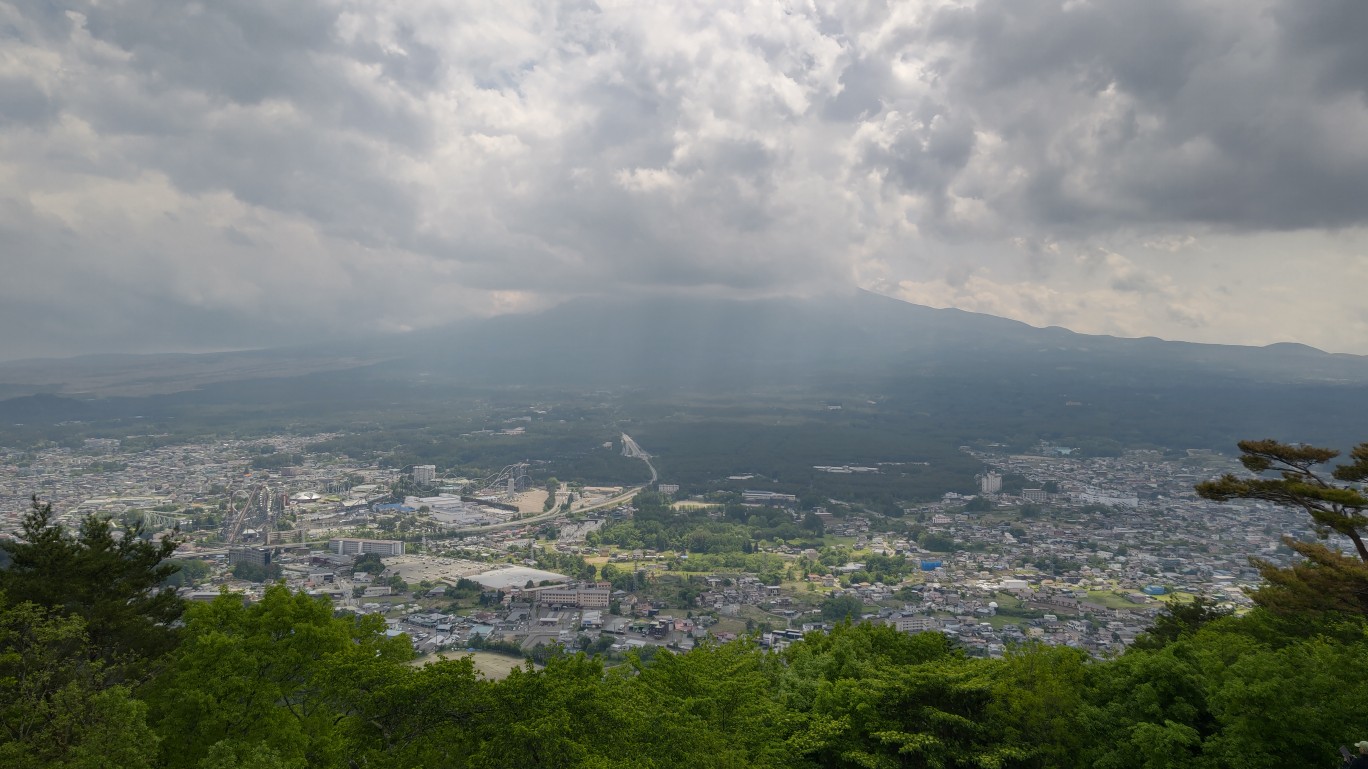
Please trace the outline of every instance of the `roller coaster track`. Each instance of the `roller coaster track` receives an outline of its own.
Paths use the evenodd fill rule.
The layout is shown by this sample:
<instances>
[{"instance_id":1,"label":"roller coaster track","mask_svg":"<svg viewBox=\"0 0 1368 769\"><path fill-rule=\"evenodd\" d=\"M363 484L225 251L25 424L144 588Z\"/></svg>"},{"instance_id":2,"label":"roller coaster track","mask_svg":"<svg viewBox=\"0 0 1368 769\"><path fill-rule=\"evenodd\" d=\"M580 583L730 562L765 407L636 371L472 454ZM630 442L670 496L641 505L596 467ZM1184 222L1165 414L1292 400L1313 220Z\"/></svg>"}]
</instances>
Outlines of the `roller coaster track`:
<instances>
[{"instance_id":1,"label":"roller coaster track","mask_svg":"<svg viewBox=\"0 0 1368 769\"><path fill-rule=\"evenodd\" d=\"M511 500L526 482L527 468L527 463L517 463L507 466L486 478L472 483L476 492L499 488L499 498L505 501Z\"/></svg>"},{"instance_id":2,"label":"roller coaster track","mask_svg":"<svg viewBox=\"0 0 1368 769\"><path fill-rule=\"evenodd\" d=\"M229 522L225 528L225 534L224 541L230 545L235 544L240 537L248 520L254 516L254 511L264 512L268 518L271 501L269 487L264 484L257 484L247 491L247 498L243 503L240 509L235 509L236 491L230 491L229 498Z\"/></svg>"}]
</instances>

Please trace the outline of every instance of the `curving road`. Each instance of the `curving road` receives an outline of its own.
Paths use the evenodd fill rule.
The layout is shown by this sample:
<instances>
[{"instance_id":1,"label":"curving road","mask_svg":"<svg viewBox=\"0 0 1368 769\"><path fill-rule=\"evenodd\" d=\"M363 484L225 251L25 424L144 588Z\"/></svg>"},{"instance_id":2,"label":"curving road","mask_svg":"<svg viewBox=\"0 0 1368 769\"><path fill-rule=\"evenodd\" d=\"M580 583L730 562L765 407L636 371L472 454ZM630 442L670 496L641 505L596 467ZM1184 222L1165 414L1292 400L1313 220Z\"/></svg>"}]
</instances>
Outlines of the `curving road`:
<instances>
[{"instance_id":1,"label":"curving road","mask_svg":"<svg viewBox=\"0 0 1368 769\"><path fill-rule=\"evenodd\" d=\"M615 506L628 502L638 493L648 486L656 483L659 475L650 460L650 454L645 451L628 434L621 434L623 446L623 456L644 460L651 473L650 483L627 489L620 494L595 505L578 509L572 512L581 513ZM518 527L552 520L568 514L556 508L546 513L527 518L495 524L451 530L450 535L456 535L478 533Z\"/></svg>"},{"instance_id":2,"label":"curving road","mask_svg":"<svg viewBox=\"0 0 1368 769\"><path fill-rule=\"evenodd\" d=\"M656 483L658 479L658 475L656 470L650 460L651 455L642 449L635 441L632 437L625 433L621 433L621 437L623 445L623 456L640 459L646 463L651 473L651 479L648 485L652 485Z\"/></svg>"}]
</instances>

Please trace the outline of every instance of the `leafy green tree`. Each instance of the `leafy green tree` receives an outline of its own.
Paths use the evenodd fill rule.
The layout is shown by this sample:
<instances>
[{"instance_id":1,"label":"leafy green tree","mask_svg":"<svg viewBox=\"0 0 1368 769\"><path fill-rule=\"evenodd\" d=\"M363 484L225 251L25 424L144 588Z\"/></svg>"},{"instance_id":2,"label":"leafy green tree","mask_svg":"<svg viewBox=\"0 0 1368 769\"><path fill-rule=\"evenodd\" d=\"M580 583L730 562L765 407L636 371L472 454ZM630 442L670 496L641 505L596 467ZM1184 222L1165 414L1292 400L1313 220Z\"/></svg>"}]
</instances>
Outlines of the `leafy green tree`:
<instances>
[{"instance_id":1,"label":"leafy green tree","mask_svg":"<svg viewBox=\"0 0 1368 769\"><path fill-rule=\"evenodd\" d=\"M946 659L917 666L892 668L867 678L838 680L813 710L820 723L847 725L816 737L803 752L824 767L884 767L923 766L949 769L1004 765L1025 757L1026 750L1003 741L1001 732L995 729L989 711L993 699L991 679L960 660Z\"/></svg>"},{"instance_id":2,"label":"leafy green tree","mask_svg":"<svg viewBox=\"0 0 1368 769\"><path fill-rule=\"evenodd\" d=\"M735 766L788 766L789 738L803 718L786 711L774 692L782 669L771 655L764 654L753 642L745 641L722 645L705 643L686 655L659 650L648 666L636 658L628 665L636 677L632 682L639 698L654 704L673 731L651 738L667 750L682 750L680 765Z\"/></svg>"},{"instance_id":3,"label":"leafy green tree","mask_svg":"<svg viewBox=\"0 0 1368 769\"><path fill-rule=\"evenodd\" d=\"M353 564L353 571L358 572L364 572L373 575L383 572L386 568L380 556L375 553L365 553L357 557Z\"/></svg>"},{"instance_id":4,"label":"leafy green tree","mask_svg":"<svg viewBox=\"0 0 1368 769\"><path fill-rule=\"evenodd\" d=\"M82 617L49 610L30 602L12 605L0 594L0 765L10 769L128 767L135 769L153 766L158 740L146 724L146 706L132 697L128 687L113 683L105 663L88 649L88 638Z\"/></svg>"},{"instance_id":5,"label":"leafy green tree","mask_svg":"<svg viewBox=\"0 0 1368 769\"><path fill-rule=\"evenodd\" d=\"M233 566L232 575L236 578L252 582L259 583L279 579L283 572L279 564L273 563L265 566L245 561L241 561Z\"/></svg>"},{"instance_id":6,"label":"leafy green tree","mask_svg":"<svg viewBox=\"0 0 1368 769\"><path fill-rule=\"evenodd\" d=\"M1080 707L1077 724L1082 736L1079 765L1086 766L1144 769L1164 767L1200 767L1202 742L1214 729L1207 702L1207 689L1200 669L1189 655L1180 653L1178 647L1170 646L1158 651L1126 655L1109 664L1089 667L1085 687L1085 704Z\"/></svg>"},{"instance_id":7,"label":"leafy green tree","mask_svg":"<svg viewBox=\"0 0 1368 769\"><path fill-rule=\"evenodd\" d=\"M824 525L822 521L814 511L809 511L804 516L802 523L802 528L817 535L821 535L824 531Z\"/></svg>"},{"instance_id":8,"label":"leafy green tree","mask_svg":"<svg viewBox=\"0 0 1368 769\"><path fill-rule=\"evenodd\" d=\"M548 658L546 670L535 672L517 668L493 689L490 720L499 727L487 729L469 761L472 767L543 767L549 769L597 766L653 766L651 753L640 750L641 734L667 725L650 717L653 709L619 675L606 678L601 664L582 655L558 655Z\"/></svg>"},{"instance_id":9,"label":"leafy green tree","mask_svg":"<svg viewBox=\"0 0 1368 769\"><path fill-rule=\"evenodd\" d=\"M192 586L198 584L208 577L211 570L210 565L203 560L195 559L175 559L167 561L167 565L174 565L178 570L168 576L164 583L165 586L173 587Z\"/></svg>"},{"instance_id":10,"label":"leafy green tree","mask_svg":"<svg viewBox=\"0 0 1368 769\"><path fill-rule=\"evenodd\" d=\"M1267 583L1252 596L1257 603L1283 614L1338 612L1368 615L1368 544L1364 544L1368 526L1368 495L1353 485L1368 480L1368 442L1352 449L1349 463L1337 466L1328 474L1319 468L1340 454L1335 450L1263 440L1239 442L1241 463L1256 476L1242 479L1228 473L1220 479L1199 484L1196 488L1198 495L1211 500L1257 499L1306 510L1320 538L1326 539L1333 533L1345 537L1353 547L1352 557L1318 542L1301 542L1286 536L1283 543L1305 559L1289 568L1280 568L1266 561L1252 560Z\"/></svg>"},{"instance_id":11,"label":"leafy green tree","mask_svg":"<svg viewBox=\"0 0 1368 769\"><path fill-rule=\"evenodd\" d=\"M494 683L479 678L469 658L434 662L420 668L409 665L396 666L355 657L338 672L352 678L354 685L341 691L341 705L351 715L343 721L352 766L457 767L469 765L464 760L477 748L487 730L510 726L490 723L496 712L491 698Z\"/></svg>"},{"instance_id":12,"label":"leafy green tree","mask_svg":"<svg viewBox=\"0 0 1368 769\"><path fill-rule=\"evenodd\" d=\"M1232 610L1221 607L1203 596L1197 596L1191 601L1171 603L1164 612L1157 617L1155 623L1148 631L1137 638L1134 644L1135 648L1160 648L1175 641L1180 637L1194 633L1202 627L1211 622L1231 615Z\"/></svg>"},{"instance_id":13,"label":"leafy green tree","mask_svg":"<svg viewBox=\"0 0 1368 769\"><path fill-rule=\"evenodd\" d=\"M864 609L863 602L857 597L853 595L837 595L827 598L821 605L821 615L824 620L831 622L839 622L851 619L858 621Z\"/></svg>"},{"instance_id":14,"label":"leafy green tree","mask_svg":"<svg viewBox=\"0 0 1368 769\"><path fill-rule=\"evenodd\" d=\"M829 634L811 634L782 653L786 665L776 686L789 712L804 714L798 732L787 741L800 759L799 765L830 767L973 767L1010 766L1027 755L1027 749L1007 741L991 710L994 686L986 661L969 660L952 650L946 637L936 633L903 634L887 626L841 625Z\"/></svg>"},{"instance_id":15,"label":"leafy green tree","mask_svg":"<svg viewBox=\"0 0 1368 769\"><path fill-rule=\"evenodd\" d=\"M986 512L994 509L994 502L987 496L980 495L975 497L965 505L964 510L968 512Z\"/></svg>"},{"instance_id":16,"label":"leafy green tree","mask_svg":"<svg viewBox=\"0 0 1368 769\"><path fill-rule=\"evenodd\" d=\"M1074 721L1083 741L1077 752L1079 765L1108 767L1329 766L1335 761L1335 745L1355 741L1368 727L1368 706L1351 683L1368 674L1368 629L1357 617L1329 622L1302 618L1292 621L1258 607L1244 616L1213 619L1160 648L1134 647L1117 660L1089 665L1085 670L1084 703Z\"/></svg>"},{"instance_id":17,"label":"leafy green tree","mask_svg":"<svg viewBox=\"0 0 1368 769\"><path fill-rule=\"evenodd\" d=\"M1368 705L1354 683L1368 677L1368 646L1362 640L1346 644L1323 637L1311 638L1273 648L1262 644L1238 641L1225 631L1201 634L1189 643L1193 655L1201 661L1208 690L1207 703L1215 726L1203 745L1204 755L1216 765L1270 767L1307 766L1332 766L1337 759L1335 746L1356 741L1368 726ZM1241 649L1239 654L1231 654L1230 646Z\"/></svg>"},{"instance_id":18,"label":"leafy green tree","mask_svg":"<svg viewBox=\"0 0 1368 769\"><path fill-rule=\"evenodd\" d=\"M1032 644L1010 650L1002 660L993 663L993 699L988 708L994 722L1002 724L1004 742L1020 745L1024 751L1027 765L1046 767L1070 766L1082 742L1077 728L1078 712L1083 703L1087 657L1083 652L1070 648Z\"/></svg>"},{"instance_id":19,"label":"leafy green tree","mask_svg":"<svg viewBox=\"0 0 1368 769\"><path fill-rule=\"evenodd\" d=\"M60 614L77 616L82 620L88 641L86 648L92 658L130 663L154 658L170 650L175 643L173 624L185 610L173 587L163 586L179 567L166 561L176 549L176 542L167 536L157 545L144 540L141 522L116 533L110 521L94 515L85 517L74 535L54 521L51 503L40 504L34 496L31 508L22 520L17 540L0 540L0 548L10 557L10 567L0 571L0 590L14 603L32 602Z\"/></svg>"},{"instance_id":20,"label":"leafy green tree","mask_svg":"<svg viewBox=\"0 0 1368 769\"><path fill-rule=\"evenodd\" d=\"M147 698L152 707L151 720L162 740L161 760L165 767L193 767L210 756L214 746L224 743L235 753L265 745L291 767L302 761L311 767L341 766L347 751L349 706L358 688L393 674L413 657L406 637L386 638L381 617L335 616L328 600L291 592L282 585L271 585L260 602L247 607L240 596L226 592L211 603L193 605L186 614L184 641L172 657L168 671L152 684Z\"/></svg>"},{"instance_id":21,"label":"leafy green tree","mask_svg":"<svg viewBox=\"0 0 1368 769\"><path fill-rule=\"evenodd\" d=\"M925 531L919 539L919 544L926 549L935 552L951 552L956 549L957 544L953 538L949 536Z\"/></svg>"}]
</instances>

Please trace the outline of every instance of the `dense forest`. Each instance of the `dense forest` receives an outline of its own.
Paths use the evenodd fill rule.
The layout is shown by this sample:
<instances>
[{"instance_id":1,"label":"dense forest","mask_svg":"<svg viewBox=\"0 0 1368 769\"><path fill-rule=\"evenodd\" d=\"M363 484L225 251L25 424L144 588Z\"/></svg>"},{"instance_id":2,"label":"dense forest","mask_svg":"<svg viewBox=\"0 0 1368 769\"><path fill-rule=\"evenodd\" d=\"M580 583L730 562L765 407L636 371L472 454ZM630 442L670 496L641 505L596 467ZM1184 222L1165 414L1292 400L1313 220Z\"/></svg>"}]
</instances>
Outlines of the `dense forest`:
<instances>
[{"instance_id":1,"label":"dense forest","mask_svg":"<svg viewBox=\"0 0 1368 769\"><path fill-rule=\"evenodd\" d=\"M107 521L91 518L74 534L52 525L50 508L35 504L19 540L2 545L13 561L0 575L0 765L7 767L166 767L279 769L285 767L1236 767L1331 766L1340 744L1368 738L1368 706L1358 686L1368 675L1368 555L1348 554L1318 543L1296 543L1304 560L1289 570L1261 564L1267 583L1254 595L1258 608L1236 617L1203 602L1176 606L1122 656L1099 661L1066 647L1021 646L999 659L968 658L939 633L909 635L871 624L842 624L772 653L750 639L634 658L612 669L583 654L552 654L543 670L519 669L500 682L482 679L466 659L415 666L407 639L386 637L381 619L336 613L328 602L274 586L250 606L232 594L186 607L164 583L173 572L172 547L117 534ZM1334 453L1257 441L1241 445L1253 478L1226 477L1198 488L1211 499L1259 498L1300 506L1328 531L1360 545L1368 502L1356 485L1368 477L1368 443L1329 479L1314 470Z\"/></svg>"}]
</instances>

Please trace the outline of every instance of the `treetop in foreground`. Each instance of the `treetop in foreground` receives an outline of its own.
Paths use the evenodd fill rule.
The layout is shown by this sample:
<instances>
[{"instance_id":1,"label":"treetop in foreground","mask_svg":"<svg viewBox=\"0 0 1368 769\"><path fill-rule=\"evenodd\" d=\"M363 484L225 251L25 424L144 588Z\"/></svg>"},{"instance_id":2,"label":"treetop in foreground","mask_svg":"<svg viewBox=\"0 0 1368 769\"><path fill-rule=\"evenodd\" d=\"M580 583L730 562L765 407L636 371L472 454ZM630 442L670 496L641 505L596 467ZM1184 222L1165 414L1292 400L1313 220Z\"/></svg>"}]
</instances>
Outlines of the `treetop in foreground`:
<instances>
[{"instance_id":1,"label":"treetop in foreground","mask_svg":"<svg viewBox=\"0 0 1368 769\"><path fill-rule=\"evenodd\" d=\"M65 615L81 617L92 655L105 660L152 658L170 650L175 644L173 625L180 617L185 607L174 588L164 583L180 567L168 561L178 544L168 536L156 544L145 539L141 522L118 531L109 519L93 515L86 516L74 533L55 521L51 503L40 503L35 495L15 541L0 541L0 547L11 559L8 567L0 570L0 589L13 604L30 602Z\"/></svg>"},{"instance_id":2,"label":"treetop in foreground","mask_svg":"<svg viewBox=\"0 0 1368 769\"><path fill-rule=\"evenodd\" d=\"M1251 559L1267 583L1252 595L1256 603L1283 614L1339 612L1368 616L1368 514L1368 496L1356 485L1368 478L1368 443L1359 444L1350 453L1350 461L1327 472L1321 467L1340 455L1333 449L1281 443L1273 440L1240 441L1241 463L1256 476L1242 479L1231 474L1196 486L1197 493L1204 498L1223 502L1237 499L1260 500L1306 510L1320 539L1328 539L1332 533L1346 537L1358 558L1321 543L1282 538L1286 545L1305 559L1284 569L1258 559Z\"/></svg>"}]
</instances>

